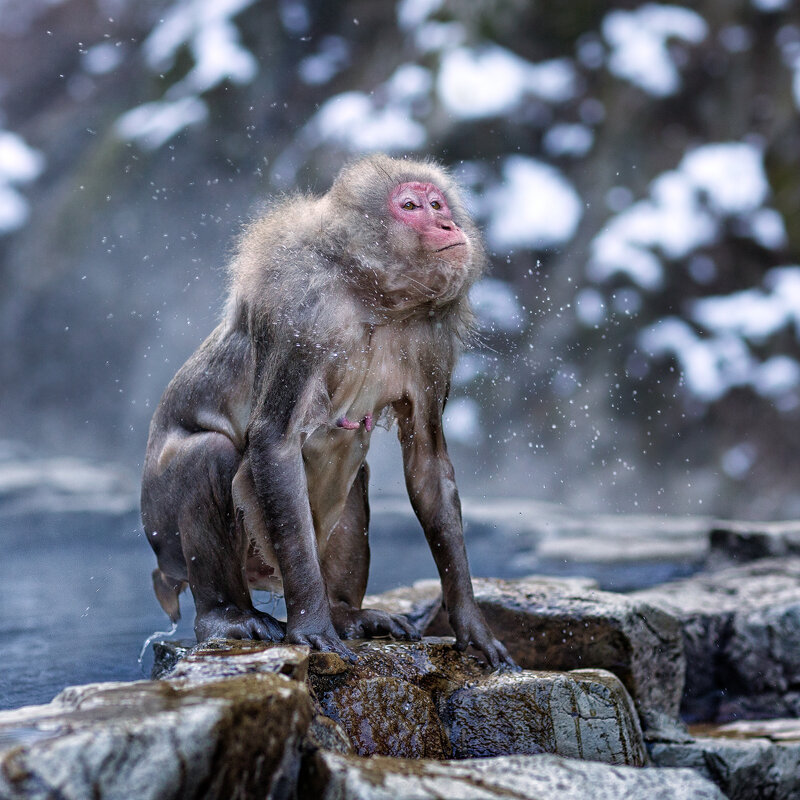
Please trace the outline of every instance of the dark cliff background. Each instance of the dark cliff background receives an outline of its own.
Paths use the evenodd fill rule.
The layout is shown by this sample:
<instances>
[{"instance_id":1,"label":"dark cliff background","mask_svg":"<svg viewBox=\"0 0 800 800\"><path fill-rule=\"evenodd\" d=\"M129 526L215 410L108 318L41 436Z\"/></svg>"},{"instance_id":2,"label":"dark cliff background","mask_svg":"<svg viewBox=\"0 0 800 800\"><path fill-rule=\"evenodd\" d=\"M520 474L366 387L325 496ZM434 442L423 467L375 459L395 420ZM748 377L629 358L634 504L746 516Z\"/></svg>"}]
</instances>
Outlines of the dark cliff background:
<instances>
[{"instance_id":1,"label":"dark cliff background","mask_svg":"<svg viewBox=\"0 0 800 800\"><path fill-rule=\"evenodd\" d=\"M780 517L800 515L800 12L789 0L707 0L689 5L618 2L524 2L520 0L281 0L190 0L138 3L127 0L0 0L0 456L7 479L21 459L73 455L139 471L151 412L170 376L213 326L221 307L225 261L233 235L257 205L294 187L323 191L345 160L366 150L434 157L453 169L466 186L492 255L492 275L475 289L482 341L459 365L446 424L463 494L529 496L588 509Z\"/></svg>"}]
</instances>

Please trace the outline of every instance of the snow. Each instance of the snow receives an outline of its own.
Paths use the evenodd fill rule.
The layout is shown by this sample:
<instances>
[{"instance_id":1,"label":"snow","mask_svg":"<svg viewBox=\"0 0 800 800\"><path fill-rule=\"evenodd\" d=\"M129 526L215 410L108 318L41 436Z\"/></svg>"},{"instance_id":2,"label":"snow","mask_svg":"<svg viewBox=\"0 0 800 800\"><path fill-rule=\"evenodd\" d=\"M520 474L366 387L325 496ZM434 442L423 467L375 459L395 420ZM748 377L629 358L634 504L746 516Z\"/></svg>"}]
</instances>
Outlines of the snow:
<instances>
[{"instance_id":1,"label":"snow","mask_svg":"<svg viewBox=\"0 0 800 800\"><path fill-rule=\"evenodd\" d=\"M27 200L13 185L28 183L36 179L41 173L44 167L44 158L39 152L32 148L18 135L10 131L0 130L0 236L18 229L24 225L29 215L29 208Z\"/></svg>"},{"instance_id":2,"label":"snow","mask_svg":"<svg viewBox=\"0 0 800 800\"><path fill-rule=\"evenodd\" d=\"M685 42L695 44L703 40L707 33L707 24L700 15L684 7L650 3L634 11L615 10L608 13L602 23L602 33L611 49L608 64L610 71L617 76L631 82L650 94L661 97L673 94L680 88L680 75L667 47L668 39L679 39Z\"/></svg>"},{"instance_id":3,"label":"snow","mask_svg":"<svg viewBox=\"0 0 800 800\"><path fill-rule=\"evenodd\" d=\"M742 220L745 232L764 246L781 246L785 236L782 219L776 210L761 208L769 192L761 150L750 143L709 143L687 152L677 169L663 173L651 183L650 198L633 204L613 217L592 243L588 274L595 281L602 282L620 273L644 289L652 290L660 287L663 280L663 264L651 250L658 250L669 259L684 258L700 247L712 243L720 234L722 222L727 216Z\"/></svg>"},{"instance_id":4,"label":"snow","mask_svg":"<svg viewBox=\"0 0 800 800\"><path fill-rule=\"evenodd\" d=\"M137 142L146 149L153 150L158 148L186 127L205 121L208 115L208 109L204 101L195 96L190 96L172 102L166 101L158 101L141 105L125 113L117 120L116 127L117 131L122 138Z\"/></svg>"},{"instance_id":5,"label":"snow","mask_svg":"<svg viewBox=\"0 0 800 800\"><path fill-rule=\"evenodd\" d=\"M118 119L116 128L120 135L155 150L184 128L207 119L208 109L199 96L228 80L240 84L250 83L258 73L258 64L255 58L241 43L239 32L231 19L252 4L255 0L179 0L154 28L143 44L144 60L154 72L162 73L173 67L181 49L188 46L195 63L184 77L168 89L162 100L144 104L128 111Z\"/></svg>"},{"instance_id":6,"label":"snow","mask_svg":"<svg viewBox=\"0 0 800 800\"><path fill-rule=\"evenodd\" d=\"M791 0L751 0L752 5L759 11L769 13L780 11L786 9L790 6Z\"/></svg>"},{"instance_id":7,"label":"snow","mask_svg":"<svg viewBox=\"0 0 800 800\"><path fill-rule=\"evenodd\" d=\"M696 189L706 193L711 205L720 214L741 214L755 209L763 203L770 188L763 167L763 155L760 149L748 143L715 143L700 147L686 154L679 168Z\"/></svg>"},{"instance_id":8,"label":"snow","mask_svg":"<svg viewBox=\"0 0 800 800\"><path fill-rule=\"evenodd\" d=\"M124 49L119 42L115 43L109 42L103 42L89 48L85 53L82 58L84 70L90 74L98 76L107 74L113 71L122 63L124 55Z\"/></svg>"},{"instance_id":9,"label":"snow","mask_svg":"<svg viewBox=\"0 0 800 800\"><path fill-rule=\"evenodd\" d=\"M714 334L735 334L759 345L791 323L800 332L800 267L791 266L771 269L764 278L764 288L752 288L722 296L710 297L695 301L691 309L691 317L696 323Z\"/></svg>"},{"instance_id":10,"label":"snow","mask_svg":"<svg viewBox=\"0 0 800 800\"><path fill-rule=\"evenodd\" d=\"M308 125L318 139L338 142L353 151L366 151L383 150L391 152L420 149L426 143L426 132L424 127L410 118L406 109L394 105L379 110L370 96L362 92L350 91L336 96L324 103Z\"/></svg>"},{"instance_id":11,"label":"snow","mask_svg":"<svg viewBox=\"0 0 800 800\"><path fill-rule=\"evenodd\" d=\"M304 59L299 65L298 69L301 80L310 85L321 85L328 82L348 64L350 56L350 47L347 41L339 36L325 36L320 43L319 51L315 54Z\"/></svg>"},{"instance_id":12,"label":"snow","mask_svg":"<svg viewBox=\"0 0 800 800\"><path fill-rule=\"evenodd\" d=\"M450 399L444 410L443 420L447 438L465 444L470 444L481 438L480 413L480 408L477 402L471 398L464 397Z\"/></svg>"},{"instance_id":13,"label":"snow","mask_svg":"<svg viewBox=\"0 0 800 800\"><path fill-rule=\"evenodd\" d=\"M442 55L437 84L438 94L446 109L455 116L466 120L508 114L529 94L552 103L565 102L576 95L576 76L573 63L566 59L558 59L534 64L523 59L502 47L493 45L475 49L456 47Z\"/></svg>"},{"instance_id":14,"label":"snow","mask_svg":"<svg viewBox=\"0 0 800 800\"><path fill-rule=\"evenodd\" d=\"M405 30L412 30L425 22L442 7L444 0L402 0L398 3L397 10L397 16L400 27Z\"/></svg>"},{"instance_id":15,"label":"snow","mask_svg":"<svg viewBox=\"0 0 800 800\"><path fill-rule=\"evenodd\" d=\"M594 144L594 134L588 126L580 124L562 124L554 125L548 129L543 138L543 146L546 153L552 157L570 156L579 157L586 155Z\"/></svg>"},{"instance_id":16,"label":"snow","mask_svg":"<svg viewBox=\"0 0 800 800\"><path fill-rule=\"evenodd\" d=\"M693 302L689 312L690 319L706 332L703 336L686 321L673 317L664 318L643 331L639 337L639 344L653 356L674 355L679 363L688 390L706 403L717 400L733 387L749 387L763 397L779 398L800 386L800 366L795 359L783 354L777 354L760 361L750 345L760 345L789 325L800 332L800 267L789 266L771 269L765 277L762 288L748 289L725 296L709 297Z\"/></svg>"},{"instance_id":17,"label":"snow","mask_svg":"<svg viewBox=\"0 0 800 800\"><path fill-rule=\"evenodd\" d=\"M589 287L581 289L576 295L574 302L574 307L577 318L585 327L594 327L603 322L606 316L606 310L605 301L601 293L595 289Z\"/></svg>"},{"instance_id":18,"label":"snow","mask_svg":"<svg viewBox=\"0 0 800 800\"><path fill-rule=\"evenodd\" d=\"M470 291L469 296L478 320L479 327L484 330L517 331L521 330L523 326L522 310L512 289L508 284L500 280L492 278L484 278L473 286Z\"/></svg>"},{"instance_id":19,"label":"snow","mask_svg":"<svg viewBox=\"0 0 800 800\"><path fill-rule=\"evenodd\" d=\"M503 179L500 185L489 191L488 196L489 219L488 224L488 238L493 247L502 250L509 250L518 247L541 248L561 244L572 238L582 215L583 205L580 197L572 186L556 168L535 159L523 156L510 156L505 159L502 167Z\"/></svg>"},{"instance_id":20,"label":"snow","mask_svg":"<svg viewBox=\"0 0 800 800\"><path fill-rule=\"evenodd\" d=\"M404 64L399 67L386 83L386 87L391 102L398 103L410 103L427 96L431 91L433 80L430 70L414 64Z\"/></svg>"}]
</instances>

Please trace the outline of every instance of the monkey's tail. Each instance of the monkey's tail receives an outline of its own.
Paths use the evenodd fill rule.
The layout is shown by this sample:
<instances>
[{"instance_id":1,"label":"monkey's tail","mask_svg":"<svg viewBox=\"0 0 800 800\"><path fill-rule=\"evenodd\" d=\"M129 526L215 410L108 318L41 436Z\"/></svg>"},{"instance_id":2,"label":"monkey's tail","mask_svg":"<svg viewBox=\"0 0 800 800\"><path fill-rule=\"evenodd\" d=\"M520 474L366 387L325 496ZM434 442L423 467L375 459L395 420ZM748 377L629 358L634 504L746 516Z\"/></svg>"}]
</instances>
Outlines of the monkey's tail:
<instances>
[{"instance_id":1,"label":"monkey's tail","mask_svg":"<svg viewBox=\"0 0 800 800\"><path fill-rule=\"evenodd\" d=\"M157 567L152 574L153 585L156 596L161 606L170 619L174 623L181 618L179 602L179 595L187 587L187 582L182 580L173 578L169 576Z\"/></svg>"}]
</instances>

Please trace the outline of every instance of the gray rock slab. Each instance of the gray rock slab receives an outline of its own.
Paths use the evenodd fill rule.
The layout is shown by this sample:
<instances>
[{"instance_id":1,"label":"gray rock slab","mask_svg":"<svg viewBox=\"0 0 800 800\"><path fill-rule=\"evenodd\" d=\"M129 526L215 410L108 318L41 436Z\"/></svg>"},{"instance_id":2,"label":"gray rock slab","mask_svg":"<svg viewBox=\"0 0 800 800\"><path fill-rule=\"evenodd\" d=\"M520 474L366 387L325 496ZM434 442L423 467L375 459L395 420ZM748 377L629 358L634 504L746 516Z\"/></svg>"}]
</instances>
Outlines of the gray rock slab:
<instances>
[{"instance_id":1,"label":"gray rock slab","mask_svg":"<svg viewBox=\"0 0 800 800\"><path fill-rule=\"evenodd\" d=\"M7 800L111 798L179 798L284 797L297 778L300 742L313 716L313 703L304 685L278 674L252 674L201 685L173 681L97 684L67 689L49 704L0 713L0 798Z\"/></svg>"},{"instance_id":2,"label":"gray rock slab","mask_svg":"<svg viewBox=\"0 0 800 800\"><path fill-rule=\"evenodd\" d=\"M564 673L523 671L493 674L483 680L472 682L450 694L442 704L442 716L456 758L482 757L515 754L551 753L567 757L642 767L648 760L637 715L630 697L617 677L604 670L583 670Z\"/></svg>"},{"instance_id":3,"label":"gray rock slab","mask_svg":"<svg viewBox=\"0 0 800 800\"><path fill-rule=\"evenodd\" d=\"M778 559L763 559L741 566L704 574L634 593L632 599L658 606L679 619L682 627L687 668L683 711L689 719L697 721L726 721L737 717L762 718L796 715L800 709L800 557L787 557Z\"/></svg>"},{"instance_id":4,"label":"gray rock slab","mask_svg":"<svg viewBox=\"0 0 800 800\"><path fill-rule=\"evenodd\" d=\"M208 682L243 674L262 673L279 673L301 682L305 681L308 674L310 648L306 646L277 644L252 640L211 640L194 646L180 658L163 676L176 679L182 678L196 682Z\"/></svg>"},{"instance_id":5,"label":"gray rock slab","mask_svg":"<svg viewBox=\"0 0 800 800\"><path fill-rule=\"evenodd\" d=\"M684 739L685 734L677 720L683 690L684 668L681 627L677 619L662 609L637 598L595 590L591 582L580 579L545 579L532 577L519 580L473 579L476 599L496 635L505 643L516 662L526 669L560 671L588 668L608 669L619 677L634 700L647 739ZM431 636L449 635L451 631L441 606L441 596L436 582L424 581L409 588L366 598L365 605L407 614Z\"/></svg>"},{"instance_id":6,"label":"gray rock slab","mask_svg":"<svg viewBox=\"0 0 800 800\"><path fill-rule=\"evenodd\" d=\"M724 794L711 782L691 769L653 769L616 766L567 759L552 755L513 756L440 762L393 759L378 756L370 758L350 757L320 751L305 763L301 776L300 796L332 800L396 800L401 797L419 800L585 800L651 800L658 797L673 800L724 800Z\"/></svg>"},{"instance_id":7,"label":"gray rock slab","mask_svg":"<svg viewBox=\"0 0 800 800\"><path fill-rule=\"evenodd\" d=\"M763 721L742 721L720 725L693 726L690 731L697 737L691 743L656 743L651 750L652 761L661 767L686 767L694 769L717 784L730 800L750 800L754 798L769 798L773 800L791 800L800 796L800 719L775 719Z\"/></svg>"}]
</instances>

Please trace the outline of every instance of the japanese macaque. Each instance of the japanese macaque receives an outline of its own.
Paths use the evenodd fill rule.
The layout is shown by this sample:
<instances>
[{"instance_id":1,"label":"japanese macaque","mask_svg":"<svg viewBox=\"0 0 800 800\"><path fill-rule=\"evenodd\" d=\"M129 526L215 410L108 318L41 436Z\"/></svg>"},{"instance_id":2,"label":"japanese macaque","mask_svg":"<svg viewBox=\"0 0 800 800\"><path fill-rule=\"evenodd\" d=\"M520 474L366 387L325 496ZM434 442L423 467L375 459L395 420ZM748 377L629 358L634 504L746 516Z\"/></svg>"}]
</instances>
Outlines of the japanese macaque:
<instances>
[{"instance_id":1,"label":"japanese macaque","mask_svg":"<svg viewBox=\"0 0 800 800\"><path fill-rule=\"evenodd\" d=\"M481 241L448 174L433 164L374 155L345 166L324 196L297 196L284 201L245 229L230 266L230 290L222 321L170 382L152 419L145 462L141 504L144 528L159 562L152 579L159 602L174 622L180 617L178 595L188 584L195 599L197 640L215 637L284 640L355 658L340 639L390 635L402 639L419 639L419 633L404 616L361 608L368 577L368 468L365 459L375 423L384 416L397 422L408 492L441 576L444 604L460 650L471 644L480 650L492 667L511 662L503 645L494 638L474 599L463 538L460 503L442 428L442 416L459 347L473 319L466 293L485 265ZM253 607L250 587L284 593L287 610L286 624Z\"/></svg>"}]
</instances>

